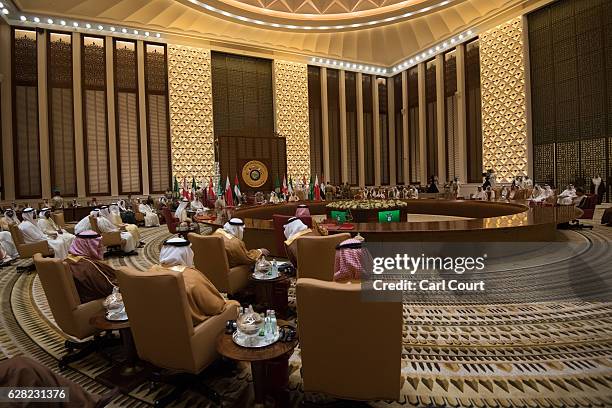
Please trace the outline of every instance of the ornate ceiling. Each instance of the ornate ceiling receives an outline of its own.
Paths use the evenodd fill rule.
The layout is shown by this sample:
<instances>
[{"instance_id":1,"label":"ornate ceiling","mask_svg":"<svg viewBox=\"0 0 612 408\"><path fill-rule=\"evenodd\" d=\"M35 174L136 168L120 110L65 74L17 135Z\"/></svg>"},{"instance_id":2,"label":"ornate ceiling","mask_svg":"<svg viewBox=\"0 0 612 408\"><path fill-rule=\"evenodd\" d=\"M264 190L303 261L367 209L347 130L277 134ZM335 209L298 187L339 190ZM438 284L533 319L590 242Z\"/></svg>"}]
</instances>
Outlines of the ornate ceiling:
<instances>
[{"instance_id":1,"label":"ornate ceiling","mask_svg":"<svg viewBox=\"0 0 612 408\"><path fill-rule=\"evenodd\" d=\"M240 49L244 52L271 56L291 54L341 59L362 63L389 66L457 33L512 9L516 10L529 4L543 0L298 0L55 0L12 0L21 12L36 15L74 19L161 32L166 41L224 49Z\"/></svg>"}]
</instances>

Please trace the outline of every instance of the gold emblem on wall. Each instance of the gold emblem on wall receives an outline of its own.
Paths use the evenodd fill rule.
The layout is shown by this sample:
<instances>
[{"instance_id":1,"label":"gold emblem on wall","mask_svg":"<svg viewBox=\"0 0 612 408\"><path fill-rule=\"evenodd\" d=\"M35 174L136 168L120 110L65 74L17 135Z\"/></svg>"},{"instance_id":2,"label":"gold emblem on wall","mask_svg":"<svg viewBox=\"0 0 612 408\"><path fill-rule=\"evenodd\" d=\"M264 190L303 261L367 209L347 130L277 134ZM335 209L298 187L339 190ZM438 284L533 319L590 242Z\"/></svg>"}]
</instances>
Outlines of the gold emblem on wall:
<instances>
[{"instance_id":1,"label":"gold emblem on wall","mask_svg":"<svg viewBox=\"0 0 612 408\"><path fill-rule=\"evenodd\" d=\"M263 163L259 161L255 160L251 160L244 165L242 169L242 177L245 182L249 187L256 188L263 186L266 182L268 178L268 171L267 166Z\"/></svg>"}]
</instances>

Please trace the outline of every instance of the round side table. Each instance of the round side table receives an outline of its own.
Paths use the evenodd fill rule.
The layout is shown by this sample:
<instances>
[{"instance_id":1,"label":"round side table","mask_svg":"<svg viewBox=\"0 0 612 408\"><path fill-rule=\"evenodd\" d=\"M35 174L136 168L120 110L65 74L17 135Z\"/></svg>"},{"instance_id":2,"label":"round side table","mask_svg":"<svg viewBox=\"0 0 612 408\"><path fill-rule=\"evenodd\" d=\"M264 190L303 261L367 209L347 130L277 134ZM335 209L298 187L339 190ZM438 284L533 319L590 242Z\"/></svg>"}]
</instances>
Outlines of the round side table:
<instances>
[{"instance_id":1,"label":"round side table","mask_svg":"<svg viewBox=\"0 0 612 408\"><path fill-rule=\"evenodd\" d=\"M250 362L252 374L255 397L255 403L264 404L266 395L271 395L275 400L275 406L280 407L285 407L289 406L288 380L289 375L288 368L288 361L298 343L297 338L291 342L282 342L278 341L270 346L259 348L250 348L242 347L234 343L231 334L221 333L217 339L216 348L218 353L227 358L237 361L241 361ZM281 320L278 323L279 327L288 323Z\"/></svg>"},{"instance_id":2,"label":"round side table","mask_svg":"<svg viewBox=\"0 0 612 408\"><path fill-rule=\"evenodd\" d=\"M279 276L273 279L257 279L251 274L249 279L253 284L255 292L255 303L254 307L260 311L264 311L268 309L274 310L278 318L287 318L288 308L288 291L290 284L290 280L287 275L279 272Z\"/></svg>"},{"instance_id":3,"label":"round side table","mask_svg":"<svg viewBox=\"0 0 612 408\"><path fill-rule=\"evenodd\" d=\"M107 331L114 330L119 331L120 336L125 357L124 361L113 366L96 377L97 380L110 387L118 387L122 392L127 393L145 380L148 375L148 371L139 361L137 353L133 339L129 321L113 321L107 320L104 313L91 317L90 324L98 329Z\"/></svg>"}]
</instances>

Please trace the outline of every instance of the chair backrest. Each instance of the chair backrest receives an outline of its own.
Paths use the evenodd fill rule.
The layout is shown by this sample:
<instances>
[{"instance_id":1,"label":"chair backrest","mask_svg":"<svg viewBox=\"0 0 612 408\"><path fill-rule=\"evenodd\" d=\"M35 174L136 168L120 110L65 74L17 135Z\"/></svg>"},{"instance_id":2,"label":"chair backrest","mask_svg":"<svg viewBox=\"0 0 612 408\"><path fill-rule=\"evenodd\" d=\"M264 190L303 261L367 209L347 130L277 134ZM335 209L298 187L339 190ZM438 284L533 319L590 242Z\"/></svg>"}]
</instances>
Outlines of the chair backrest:
<instances>
[{"instance_id":1,"label":"chair backrest","mask_svg":"<svg viewBox=\"0 0 612 408\"><path fill-rule=\"evenodd\" d=\"M102 233L99 228L97 222L97 218L94 216L90 215L89 218L91 229L101 235Z\"/></svg>"},{"instance_id":2,"label":"chair backrest","mask_svg":"<svg viewBox=\"0 0 612 408\"><path fill-rule=\"evenodd\" d=\"M140 358L157 366L170 369L193 372L196 368L191 345L191 338L194 332L182 273L173 271L150 271L144 272L125 267L117 270L116 272L137 351Z\"/></svg>"},{"instance_id":3,"label":"chair backrest","mask_svg":"<svg viewBox=\"0 0 612 408\"><path fill-rule=\"evenodd\" d=\"M219 291L227 293L230 289L229 275L230 270L223 238L215 234L206 236L190 233L187 238L191 242L194 255L194 267L204 274L213 284Z\"/></svg>"},{"instance_id":4,"label":"chair backrest","mask_svg":"<svg viewBox=\"0 0 612 408\"><path fill-rule=\"evenodd\" d=\"M56 322L61 329L68 334L82 339L84 333L80 333L79 325L74 316L74 312L81 303L74 281L72 274L67 264L56 258L44 258L40 253L34 255L34 263L53 316Z\"/></svg>"},{"instance_id":5,"label":"chair backrest","mask_svg":"<svg viewBox=\"0 0 612 408\"><path fill-rule=\"evenodd\" d=\"M163 207L162 210L162 214L165 220L165 222L170 233L175 234L177 233L176 227L178 223L178 220L171 211L168 207Z\"/></svg>"},{"instance_id":6,"label":"chair backrest","mask_svg":"<svg viewBox=\"0 0 612 408\"><path fill-rule=\"evenodd\" d=\"M292 216L277 214L273 214L273 224L277 255L280 256L285 257L287 256L285 248L284 242L286 238L284 234L284 226L287 222ZM304 216L302 217L297 217L305 224L310 228L312 228L312 217L308 216Z\"/></svg>"},{"instance_id":7,"label":"chair backrest","mask_svg":"<svg viewBox=\"0 0 612 408\"><path fill-rule=\"evenodd\" d=\"M302 364L302 375L305 392L320 392L342 398L361 400L398 400L400 396L401 380L402 336L402 304L398 302L364 302L361 297L361 283L346 284L303 278L297 280L296 292L299 321L298 325Z\"/></svg>"},{"instance_id":8,"label":"chair backrest","mask_svg":"<svg viewBox=\"0 0 612 408\"><path fill-rule=\"evenodd\" d=\"M306 236L298 238L297 242L298 258L297 274L298 278L312 278L327 281L333 281L336 246L343 241L351 237L350 233L341 233L325 236Z\"/></svg>"},{"instance_id":9,"label":"chair backrest","mask_svg":"<svg viewBox=\"0 0 612 408\"><path fill-rule=\"evenodd\" d=\"M52 213L52 218L57 225L61 228L63 228L66 226L65 221L65 219L63 211L60 211Z\"/></svg>"},{"instance_id":10,"label":"chair backrest","mask_svg":"<svg viewBox=\"0 0 612 408\"><path fill-rule=\"evenodd\" d=\"M20 229L19 229L18 225L14 224L10 224L9 226L9 230L11 234L13 241L17 247L24 244L25 242L22 234Z\"/></svg>"}]
</instances>

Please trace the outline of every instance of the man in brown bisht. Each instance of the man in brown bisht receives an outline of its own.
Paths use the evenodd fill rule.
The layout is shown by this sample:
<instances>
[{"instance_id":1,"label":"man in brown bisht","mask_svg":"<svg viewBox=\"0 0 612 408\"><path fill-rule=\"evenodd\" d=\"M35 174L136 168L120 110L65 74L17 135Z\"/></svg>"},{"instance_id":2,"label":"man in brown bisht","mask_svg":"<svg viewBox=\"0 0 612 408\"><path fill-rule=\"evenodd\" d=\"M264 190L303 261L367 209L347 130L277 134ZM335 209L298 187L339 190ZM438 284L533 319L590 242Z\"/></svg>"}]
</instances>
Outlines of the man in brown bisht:
<instances>
[{"instance_id":1,"label":"man in brown bisht","mask_svg":"<svg viewBox=\"0 0 612 408\"><path fill-rule=\"evenodd\" d=\"M87 392L77 384L55 373L50 369L39 363L29 358L21 356L16 356L5 360L0 363L0 387L33 387L37 388L46 387L67 387L67 402L53 402L27 403L21 402L3 403L3 407L43 406L47 408L52 407L81 408L101 408L106 406L115 396L119 394L119 389L117 388L102 395L95 395Z\"/></svg>"},{"instance_id":2,"label":"man in brown bisht","mask_svg":"<svg viewBox=\"0 0 612 408\"><path fill-rule=\"evenodd\" d=\"M313 221L313 229L310 228L297 217L291 217L284 226L284 234L286 239L284 242L286 247L286 251L289 259L292 264L297 268L297 240L302 237L307 236L313 236L328 235L327 230L319 226Z\"/></svg>"},{"instance_id":3,"label":"man in brown bisht","mask_svg":"<svg viewBox=\"0 0 612 408\"><path fill-rule=\"evenodd\" d=\"M115 270L103 261L104 246L102 244L100 235L90 229L77 234L69 250L69 255L65 260L71 270L75 284L81 303L86 303L93 300L104 298L111 294L116 284Z\"/></svg>"},{"instance_id":4,"label":"man in brown bisht","mask_svg":"<svg viewBox=\"0 0 612 408\"><path fill-rule=\"evenodd\" d=\"M233 218L224 224L223 228L217 229L214 234L220 235L224 240L224 244L230 268L241 265L254 265L257 260L262 256L269 256L269 251L264 248L247 250L245 243L242 241L244 230L244 222L238 218Z\"/></svg>"},{"instance_id":5,"label":"man in brown bisht","mask_svg":"<svg viewBox=\"0 0 612 408\"><path fill-rule=\"evenodd\" d=\"M195 326L213 316L222 313L228 308L232 307L237 308L239 303L232 300L226 301L215 287L208 279L205 275L193 267L193 259L194 255L189 241L179 237L166 240L163 245L160 252L160 264L152 266L146 273L151 275L160 274L167 274L169 270L178 273L182 273L193 325Z\"/></svg>"}]
</instances>

